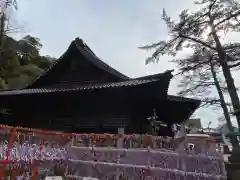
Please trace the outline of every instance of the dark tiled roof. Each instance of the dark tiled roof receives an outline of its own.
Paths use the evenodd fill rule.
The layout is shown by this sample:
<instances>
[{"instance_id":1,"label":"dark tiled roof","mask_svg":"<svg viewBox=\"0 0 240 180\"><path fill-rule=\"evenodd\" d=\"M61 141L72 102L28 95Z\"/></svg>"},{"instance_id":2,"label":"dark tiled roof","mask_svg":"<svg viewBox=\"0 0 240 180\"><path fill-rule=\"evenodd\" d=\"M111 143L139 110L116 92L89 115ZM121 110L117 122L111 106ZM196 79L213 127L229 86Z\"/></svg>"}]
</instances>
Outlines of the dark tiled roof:
<instances>
[{"instance_id":1,"label":"dark tiled roof","mask_svg":"<svg viewBox=\"0 0 240 180\"><path fill-rule=\"evenodd\" d=\"M50 71L60 63L64 56L66 56L66 53L64 54L59 58L56 60L46 69L45 70L32 84L29 84L25 87L27 88L29 88L33 87L38 84L39 81L41 81L41 79L47 75Z\"/></svg>"},{"instance_id":2,"label":"dark tiled roof","mask_svg":"<svg viewBox=\"0 0 240 180\"><path fill-rule=\"evenodd\" d=\"M154 79L144 80L133 79L133 80L124 81L120 82L105 83L99 84L91 84L79 85L78 87L70 88L33 88L16 90L12 90L0 91L0 96L16 95L29 94L47 93L62 92L75 92L87 90L104 89L108 88L123 87L131 87L143 84L145 84L158 81L158 79Z\"/></svg>"},{"instance_id":3,"label":"dark tiled roof","mask_svg":"<svg viewBox=\"0 0 240 180\"><path fill-rule=\"evenodd\" d=\"M67 53L71 53L72 50L75 49L78 51L79 55L83 55L85 58L85 59L89 61L96 66L107 72L108 72L117 77L121 80L129 80L130 78L116 70L98 58L90 48L84 43L82 39L76 38L70 45L67 51L59 58L53 63L50 66L50 67L45 70L43 74L36 79L36 81L31 84L30 84L25 88L30 88L38 86L38 84L41 80L42 79L44 81L42 78L48 74L51 70L60 64L62 60L67 59L65 60L69 60L68 58L64 58L69 54ZM61 73L60 71L59 73Z\"/></svg>"},{"instance_id":4,"label":"dark tiled roof","mask_svg":"<svg viewBox=\"0 0 240 180\"><path fill-rule=\"evenodd\" d=\"M170 95L167 96L167 101L169 102L171 107L174 108L175 108L176 111L179 111L178 115L179 116L174 118L176 118L176 122L178 122L178 118L182 120L186 120L190 118L190 117L194 112L197 108L199 108L201 101L196 99L187 98L178 96ZM179 123L183 123L181 122L179 121Z\"/></svg>"},{"instance_id":5,"label":"dark tiled roof","mask_svg":"<svg viewBox=\"0 0 240 180\"><path fill-rule=\"evenodd\" d=\"M92 50L84 43L82 39L76 38L75 41L75 43L80 53L82 53L86 58L88 60L95 65L103 70L108 72L118 77L123 80L127 80L131 79L127 76L121 73L104 62L98 58Z\"/></svg>"}]
</instances>

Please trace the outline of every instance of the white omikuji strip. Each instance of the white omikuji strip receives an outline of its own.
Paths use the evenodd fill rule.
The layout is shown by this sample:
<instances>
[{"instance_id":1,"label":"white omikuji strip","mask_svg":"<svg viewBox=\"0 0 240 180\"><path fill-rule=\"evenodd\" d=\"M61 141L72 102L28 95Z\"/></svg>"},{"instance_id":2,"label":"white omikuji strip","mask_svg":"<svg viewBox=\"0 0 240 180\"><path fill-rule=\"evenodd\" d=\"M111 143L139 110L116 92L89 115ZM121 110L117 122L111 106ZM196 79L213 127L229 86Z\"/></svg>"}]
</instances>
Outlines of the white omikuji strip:
<instances>
[{"instance_id":1,"label":"white omikuji strip","mask_svg":"<svg viewBox=\"0 0 240 180\"><path fill-rule=\"evenodd\" d=\"M98 165L102 165L114 167L119 168L125 168L142 169L149 169L151 171L171 172L173 172L177 175L183 176L190 175L202 177L209 178L213 178L218 179L225 178L225 176L219 175L215 175L203 173L189 172L173 169L164 168L154 167L143 165L137 165L125 164L121 164L105 162L86 161L82 160L70 160L71 162L76 163L77 163L96 166Z\"/></svg>"},{"instance_id":2,"label":"white omikuji strip","mask_svg":"<svg viewBox=\"0 0 240 180\"><path fill-rule=\"evenodd\" d=\"M83 180L84 178L85 177L73 175L66 175L67 178L72 179Z\"/></svg>"},{"instance_id":3,"label":"white omikuji strip","mask_svg":"<svg viewBox=\"0 0 240 180\"><path fill-rule=\"evenodd\" d=\"M210 159L213 160L222 160L224 159L222 155L219 154L219 156L209 156L205 154L189 154L182 152L177 152L166 150L167 151L159 150L155 150L150 148L146 149L134 148L129 149L121 148L103 147L81 147L73 146L69 149L76 149L89 151L104 152L117 152L121 153L128 152L134 152L138 153L139 152L143 152L153 154L161 154L165 155L189 157Z\"/></svg>"}]
</instances>

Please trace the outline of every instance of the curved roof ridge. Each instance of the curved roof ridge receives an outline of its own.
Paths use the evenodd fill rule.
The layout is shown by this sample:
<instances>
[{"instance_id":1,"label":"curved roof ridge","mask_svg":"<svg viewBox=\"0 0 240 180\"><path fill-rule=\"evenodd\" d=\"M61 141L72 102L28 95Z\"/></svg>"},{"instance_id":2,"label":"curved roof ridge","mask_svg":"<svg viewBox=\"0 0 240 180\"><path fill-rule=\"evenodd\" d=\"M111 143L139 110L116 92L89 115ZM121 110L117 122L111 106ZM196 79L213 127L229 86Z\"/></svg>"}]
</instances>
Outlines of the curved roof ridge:
<instances>
[{"instance_id":1,"label":"curved roof ridge","mask_svg":"<svg viewBox=\"0 0 240 180\"><path fill-rule=\"evenodd\" d=\"M118 71L103 61L99 58L97 56L91 49L82 39L78 38L76 38L75 41L76 45L78 48L82 48L89 53L92 57L93 58L87 58L87 60L88 60L95 65L103 70L108 72L122 79L123 80L127 80L132 79ZM80 49L79 49L80 51L82 50Z\"/></svg>"},{"instance_id":2,"label":"curved roof ridge","mask_svg":"<svg viewBox=\"0 0 240 180\"><path fill-rule=\"evenodd\" d=\"M64 61L64 62L68 60L67 57L65 60L64 56L66 56L69 52L73 50L75 51L77 50L81 55L85 57L85 59L89 61L96 66L109 73L115 76L120 80L122 81L134 79L140 79L138 80L147 79L157 79L163 76L165 76L169 74L169 78L170 77L174 76L172 74L173 70L168 70L162 73L140 77L138 78L131 78L123 74L112 67L97 57L96 55L91 49L83 40L79 38L75 38L71 43L65 53L56 60L46 69L45 70L42 75L39 76L32 84L28 84L25 88L21 88L21 89L30 88L35 88L39 86L43 83L43 84L47 77L46 77L54 68L58 67L59 64Z\"/></svg>"},{"instance_id":3,"label":"curved roof ridge","mask_svg":"<svg viewBox=\"0 0 240 180\"><path fill-rule=\"evenodd\" d=\"M30 88L34 87L38 85L39 81L41 82L41 79L45 76L62 61L64 56L73 48L76 47L80 54L84 55L86 59L95 65L103 70L108 72L115 76L120 78L120 80L127 80L132 79L127 76L121 73L115 69L110 66L106 63L99 59L91 49L86 45L82 39L78 38L76 38L76 39L72 41L65 53L56 60L46 69L45 70L42 75L39 76L32 84L28 84L25 88Z\"/></svg>"},{"instance_id":4,"label":"curved roof ridge","mask_svg":"<svg viewBox=\"0 0 240 180\"><path fill-rule=\"evenodd\" d=\"M172 78L173 77L172 72L175 70L167 70L164 72L155 74L144 76L139 77L137 78L133 78L136 79L140 80L143 79L157 79L163 76L166 76L167 75Z\"/></svg>"},{"instance_id":5,"label":"curved roof ridge","mask_svg":"<svg viewBox=\"0 0 240 180\"><path fill-rule=\"evenodd\" d=\"M72 45L73 45L74 41L72 41L67 50L58 58L47 68L45 69L43 73L39 76L38 77L33 83L29 84L27 84L25 88L21 88L21 89L30 88L34 88L35 84L36 84L40 81L42 77L46 76L53 68L57 66L69 50Z\"/></svg>"}]
</instances>

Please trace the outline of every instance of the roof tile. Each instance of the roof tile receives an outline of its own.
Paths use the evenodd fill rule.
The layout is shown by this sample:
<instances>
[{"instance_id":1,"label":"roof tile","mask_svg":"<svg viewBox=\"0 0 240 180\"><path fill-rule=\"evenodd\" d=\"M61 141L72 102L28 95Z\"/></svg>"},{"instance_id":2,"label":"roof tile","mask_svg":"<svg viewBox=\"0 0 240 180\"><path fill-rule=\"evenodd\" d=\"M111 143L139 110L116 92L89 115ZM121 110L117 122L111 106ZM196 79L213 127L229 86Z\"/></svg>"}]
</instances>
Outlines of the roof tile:
<instances>
[{"instance_id":1,"label":"roof tile","mask_svg":"<svg viewBox=\"0 0 240 180\"><path fill-rule=\"evenodd\" d=\"M97 57L89 47L84 43L82 39L76 38L76 39L72 41L68 49L61 57L56 60L44 71L42 75L41 75L31 84L27 85L26 89L27 88L36 87L36 84L38 87L39 81L40 83L42 79L44 82L43 78L54 68L64 59L67 53L68 52L72 49L76 47L79 53L79 54L83 54L88 61L89 61L98 67L118 77L123 80L129 80L130 78L123 74L118 71L110 66L106 63Z\"/></svg>"},{"instance_id":2,"label":"roof tile","mask_svg":"<svg viewBox=\"0 0 240 180\"><path fill-rule=\"evenodd\" d=\"M145 84L153 82L158 81L158 79L142 80L134 79L132 80L131 80L120 82L105 83L99 84L90 84L80 85L76 87L72 88L39 88L14 90L0 91L0 96L14 95L29 94L47 93L56 92L75 92L85 90L90 90L107 88L122 87L131 87L143 84Z\"/></svg>"}]
</instances>

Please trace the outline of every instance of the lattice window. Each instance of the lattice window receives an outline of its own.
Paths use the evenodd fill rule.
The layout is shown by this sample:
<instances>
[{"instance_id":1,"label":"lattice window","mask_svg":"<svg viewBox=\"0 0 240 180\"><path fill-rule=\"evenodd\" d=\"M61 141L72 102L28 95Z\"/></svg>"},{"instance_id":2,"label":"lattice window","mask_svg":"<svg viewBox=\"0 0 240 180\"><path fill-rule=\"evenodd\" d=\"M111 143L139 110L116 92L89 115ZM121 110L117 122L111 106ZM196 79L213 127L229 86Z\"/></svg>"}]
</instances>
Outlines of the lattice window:
<instances>
[{"instance_id":1,"label":"lattice window","mask_svg":"<svg viewBox=\"0 0 240 180\"><path fill-rule=\"evenodd\" d=\"M103 127L114 127L118 128L120 127L125 128L127 127L129 123L129 119L127 118L108 118L110 119L106 119L103 123Z\"/></svg>"},{"instance_id":2,"label":"lattice window","mask_svg":"<svg viewBox=\"0 0 240 180\"><path fill-rule=\"evenodd\" d=\"M84 119L86 118L77 120L75 124L73 125L76 127L86 128L87 127L95 127L99 126L100 123L95 119L93 118Z\"/></svg>"}]
</instances>

